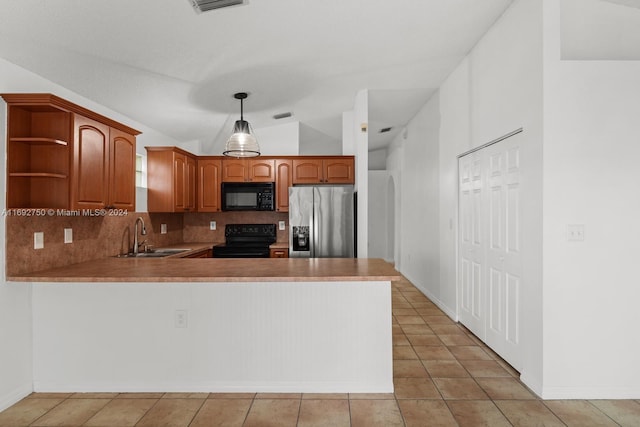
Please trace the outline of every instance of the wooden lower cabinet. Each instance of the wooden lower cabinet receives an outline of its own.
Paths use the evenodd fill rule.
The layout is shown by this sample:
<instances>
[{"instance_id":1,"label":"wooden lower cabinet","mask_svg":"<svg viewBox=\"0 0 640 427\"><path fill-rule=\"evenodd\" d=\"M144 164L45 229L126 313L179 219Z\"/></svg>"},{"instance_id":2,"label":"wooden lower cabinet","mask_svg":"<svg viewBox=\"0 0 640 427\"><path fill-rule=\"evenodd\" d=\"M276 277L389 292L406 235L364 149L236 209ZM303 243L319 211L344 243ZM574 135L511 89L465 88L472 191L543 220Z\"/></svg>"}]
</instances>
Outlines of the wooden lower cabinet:
<instances>
[{"instance_id":1,"label":"wooden lower cabinet","mask_svg":"<svg viewBox=\"0 0 640 427\"><path fill-rule=\"evenodd\" d=\"M271 248L270 251L270 258L287 258L289 257L288 253L288 249L284 248Z\"/></svg>"}]
</instances>

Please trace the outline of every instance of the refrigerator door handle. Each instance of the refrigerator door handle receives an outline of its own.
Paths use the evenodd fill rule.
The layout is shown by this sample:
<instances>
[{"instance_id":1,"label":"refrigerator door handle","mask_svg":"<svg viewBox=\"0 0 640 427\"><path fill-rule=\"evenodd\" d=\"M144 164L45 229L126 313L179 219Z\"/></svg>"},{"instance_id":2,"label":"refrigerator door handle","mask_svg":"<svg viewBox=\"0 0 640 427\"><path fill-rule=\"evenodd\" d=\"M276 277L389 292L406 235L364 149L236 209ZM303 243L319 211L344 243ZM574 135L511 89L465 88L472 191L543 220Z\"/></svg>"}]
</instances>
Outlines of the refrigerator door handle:
<instances>
[{"instance_id":1,"label":"refrigerator door handle","mask_svg":"<svg viewBox=\"0 0 640 427\"><path fill-rule=\"evenodd\" d=\"M310 217L310 222L309 226L310 234L310 254L311 258L316 258L316 252L318 241L318 219L316 215L317 211L315 200L315 194L313 194L314 201L312 204L313 208Z\"/></svg>"}]
</instances>

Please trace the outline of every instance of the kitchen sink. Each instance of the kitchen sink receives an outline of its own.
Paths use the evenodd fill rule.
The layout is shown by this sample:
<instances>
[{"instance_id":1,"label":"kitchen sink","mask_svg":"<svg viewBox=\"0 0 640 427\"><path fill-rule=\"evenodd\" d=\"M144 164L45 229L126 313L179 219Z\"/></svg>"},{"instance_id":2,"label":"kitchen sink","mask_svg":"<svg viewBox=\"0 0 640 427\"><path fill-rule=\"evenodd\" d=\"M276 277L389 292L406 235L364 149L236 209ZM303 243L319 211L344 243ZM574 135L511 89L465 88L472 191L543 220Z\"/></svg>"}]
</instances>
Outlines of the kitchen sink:
<instances>
[{"instance_id":1,"label":"kitchen sink","mask_svg":"<svg viewBox=\"0 0 640 427\"><path fill-rule=\"evenodd\" d=\"M177 254L192 250L190 249L161 248L148 252L140 252L136 254L131 253L116 255L117 258L159 258Z\"/></svg>"}]
</instances>

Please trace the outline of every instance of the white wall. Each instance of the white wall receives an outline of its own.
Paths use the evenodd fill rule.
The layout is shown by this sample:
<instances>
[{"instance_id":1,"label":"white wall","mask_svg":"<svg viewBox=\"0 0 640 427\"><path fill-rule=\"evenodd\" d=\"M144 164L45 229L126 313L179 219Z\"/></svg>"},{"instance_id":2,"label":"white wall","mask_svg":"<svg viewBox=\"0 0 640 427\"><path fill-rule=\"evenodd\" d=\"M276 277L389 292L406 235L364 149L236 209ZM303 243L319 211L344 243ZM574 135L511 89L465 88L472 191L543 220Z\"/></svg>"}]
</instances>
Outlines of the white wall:
<instances>
[{"instance_id":1,"label":"white wall","mask_svg":"<svg viewBox=\"0 0 640 427\"><path fill-rule=\"evenodd\" d=\"M640 290L637 267L640 250L640 198L638 194L640 146L640 61L560 61L560 32L558 0L545 2L546 36L545 40L544 169L544 371L543 396L550 398L638 398L640 394L640 336L634 328L640 324ZM568 224L585 224L585 242L567 242L566 231Z\"/></svg>"},{"instance_id":2,"label":"white wall","mask_svg":"<svg viewBox=\"0 0 640 427\"><path fill-rule=\"evenodd\" d=\"M406 132L402 132L396 139L389 150L391 155L387 165L388 169L402 176L396 190L402 194L399 208L400 228L399 236L402 252L396 259L400 261L397 266L403 274L436 303L440 300L439 283L439 234L438 227L439 145L440 117L439 110L439 97L436 93L407 126Z\"/></svg>"},{"instance_id":3,"label":"white wall","mask_svg":"<svg viewBox=\"0 0 640 427\"><path fill-rule=\"evenodd\" d=\"M300 123L299 136L299 155L342 155L343 148L342 145L342 141L338 140L307 125Z\"/></svg>"},{"instance_id":4,"label":"white wall","mask_svg":"<svg viewBox=\"0 0 640 427\"><path fill-rule=\"evenodd\" d=\"M510 7L442 85L437 96L433 97L408 125L406 141L401 136L394 141L386 167L401 174L401 238L402 256L398 269L453 318L457 318L456 264L457 190L457 156L472 148L480 146L521 127L525 129L522 164L527 176L522 188L527 194L527 200L523 202L525 236L523 253L526 281L522 299L525 303L522 327L526 358L522 375L535 390L539 390L542 379L541 239L542 233L541 213L542 81L542 31L541 4L535 0L518 0Z\"/></svg>"},{"instance_id":5,"label":"white wall","mask_svg":"<svg viewBox=\"0 0 640 427\"><path fill-rule=\"evenodd\" d=\"M368 208L369 213L368 220L368 233L369 237L368 242L368 256L372 258L379 258L388 259L388 248L387 213L388 201L387 197L389 174L385 171L369 171L368 176L369 193Z\"/></svg>"},{"instance_id":6,"label":"white wall","mask_svg":"<svg viewBox=\"0 0 640 427\"><path fill-rule=\"evenodd\" d=\"M293 122L255 129L256 137L260 146L261 154L266 155L295 155L299 154L299 135L300 133L299 122ZM220 155L220 153L209 153L212 155Z\"/></svg>"}]
</instances>

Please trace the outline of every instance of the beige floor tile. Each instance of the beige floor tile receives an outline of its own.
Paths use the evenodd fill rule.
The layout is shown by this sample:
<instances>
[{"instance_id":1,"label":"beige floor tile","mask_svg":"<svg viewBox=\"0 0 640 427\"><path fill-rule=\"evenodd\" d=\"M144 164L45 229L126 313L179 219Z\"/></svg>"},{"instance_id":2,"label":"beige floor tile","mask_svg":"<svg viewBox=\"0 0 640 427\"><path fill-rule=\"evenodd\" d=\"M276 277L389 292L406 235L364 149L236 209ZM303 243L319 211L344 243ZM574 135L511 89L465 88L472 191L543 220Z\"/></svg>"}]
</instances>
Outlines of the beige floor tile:
<instances>
[{"instance_id":1,"label":"beige floor tile","mask_svg":"<svg viewBox=\"0 0 640 427\"><path fill-rule=\"evenodd\" d=\"M483 390L472 378L434 378L433 380L445 400L482 400L489 399L488 395Z\"/></svg>"},{"instance_id":2,"label":"beige floor tile","mask_svg":"<svg viewBox=\"0 0 640 427\"><path fill-rule=\"evenodd\" d=\"M133 426L150 410L159 399L113 399L85 423L84 426L93 427L99 427L116 426L120 427Z\"/></svg>"},{"instance_id":3,"label":"beige floor tile","mask_svg":"<svg viewBox=\"0 0 640 427\"><path fill-rule=\"evenodd\" d=\"M349 400L391 400L395 399L395 395L392 393L349 393Z\"/></svg>"},{"instance_id":4,"label":"beige floor tile","mask_svg":"<svg viewBox=\"0 0 640 427\"><path fill-rule=\"evenodd\" d=\"M134 398L145 399L157 399L162 398L165 393L121 393L115 398L126 398L130 399Z\"/></svg>"},{"instance_id":5,"label":"beige floor tile","mask_svg":"<svg viewBox=\"0 0 640 427\"><path fill-rule=\"evenodd\" d=\"M30 394L27 398L35 398L44 399L48 398L59 399L65 399L70 397L75 393L49 393L35 392Z\"/></svg>"},{"instance_id":6,"label":"beige floor tile","mask_svg":"<svg viewBox=\"0 0 640 427\"><path fill-rule=\"evenodd\" d=\"M430 327L425 324L406 324L401 326L402 331L407 335L420 335L424 334L429 335L434 335L434 331Z\"/></svg>"},{"instance_id":7,"label":"beige floor tile","mask_svg":"<svg viewBox=\"0 0 640 427\"><path fill-rule=\"evenodd\" d=\"M495 361L491 360L488 361L484 360L461 360L460 362L470 374L474 377L511 377L511 375Z\"/></svg>"},{"instance_id":8,"label":"beige floor tile","mask_svg":"<svg viewBox=\"0 0 640 427\"><path fill-rule=\"evenodd\" d=\"M406 335L407 338L411 345L416 346L442 346L443 344L441 340L435 335Z\"/></svg>"},{"instance_id":9,"label":"beige floor tile","mask_svg":"<svg viewBox=\"0 0 640 427\"><path fill-rule=\"evenodd\" d=\"M460 427L478 427L482 426L491 427L508 427L512 426L492 401L448 401L447 404Z\"/></svg>"},{"instance_id":10,"label":"beige floor tile","mask_svg":"<svg viewBox=\"0 0 640 427\"><path fill-rule=\"evenodd\" d=\"M448 346L475 346L474 342L467 336L463 334L458 334L454 335L437 335L444 344Z\"/></svg>"},{"instance_id":11,"label":"beige floor tile","mask_svg":"<svg viewBox=\"0 0 640 427\"><path fill-rule=\"evenodd\" d=\"M555 400L544 402L547 407L569 427L597 427L616 426L618 425L600 410L589 402L582 400Z\"/></svg>"},{"instance_id":12,"label":"beige floor tile","mask_svg":"<svg viewBox=\"0 0 640 427\"><path fill-rule=\"evenodd\" d=\"M76 393L72 394L69 398L73 399L77 398L90 399L111 399L115 398L120 394L118 393L101 393L98 392L94 393Z\"/></svg>"},{"instance_id":13,"label":"beige floor tile","mask_svg":"<svg viewBox=\"0 0 640 427\"><path fill-rule=\"evenodd\" d=\"M452 319L445 315L423 315L422 317L426 322L427 324L432 325L455 325L455 323Z\"/></svg>"},{"instance_id":14,"label":"beige floor tile","mask_svg":"<svg viewBox=\"0 0 640 427\"><path fill-rule=\"evenodd\" d=\"M192 393L178 393L172 392L170 393L165 393L162 398L165 399L169 398L192 399L206 399L209 397L209 393L198 393L200 392Z\"/></svg>"},{"instance_id":15,"label":"beige floor tile","mask_svg":"<svg viewBox=\"0 0 640 427\"><path fill-rule=\"evenodd\" d=\"M302 397L302 393L257 393L255 397L257 399L301 399Z\"/></svg>"},{"instance_id":16,"label":"beige floor tile","mask_svg":"<svg viewBox=\"0 0 640 427\"><path fill-rule=\"evenodd\" d=\"M441 316L445 315L443 311L438 308L434 306L428 306L426 307L421 307L415 308L415 310L419 315L426 316Z\"/></svg>"},{"instance_id":17,"label":"beige floor tile","mask_svg":"<svg viewBox=\"0 0 640 427\"><path fill-rule=\"evenodd\" d=\"M296 426L301 402L299 399L255 399L252 404L243 427L268 427L273 426L281 427Z\"/></svg>"},{"instance_id":18,"label":"beige floor tile","mask_svg":"<svg viewBox=\"0 0 640 427\"><path fill-rule=\"evenodd\" d=\"M397 334L392 336L393 344L395 346L401 345L403 346L407 346L411 345L411 344L407 338L407 336L403 334Z\"/></svg>"},{"instance_id":19,"label":"beige floor tile","mask_svg":"<svg viewBox=\"0 0 640 427\"><path fill-rule=\"evenodd\" d=\"M421 316L417 315L412 315L414 316L395 316L396 320L397 320L398 324L403 325L423 325L426 323L425 322Z\"/></svg>"},{"instance_id":20,"label":"beige floor tile","mask_svg":"<svg viewBox=\"0 0 640 427\"><path fill-rule=\"evenodd\" d=\"M144 416L135 427L179 427L188 426L206 399L159 399L156 403Z\"/></svg>"},{"instance_id":21,"label":"beige floor tile","mask_svg":"<svg viewBox=\"0 0 640 427\"><path fill-rule=\"evenodd\" d=\"M4 411L0 412L0 426L25 426L30 424L39 418L47 412L62 402L65 398L34 398L30 397L22 400L10 407Z\"/></svg>"},{"instance_id":22,"label":"beige floor tile","mask_svg":"<svg viewBox=\"0 0 640 427\"><path fill-rule=\"evenodd\" d=\"M457 427L458 425L445 402L441 400L400 400L398 403L405 422L406 427Z\"/></svg>"},{"instance_id":23,"label":"beige floor tile","mask_svg":"<svg viewBox=\"0 0 640 427\"><path fill-rule=\"evenodd\" d=\"M521 400L536 399L538 398L519 381L514 378L483 378L477 377L476 381L492 399L516 399Z\"/></svg>"},{"instance_id":24,"label":"beige floor tile","mask_svg":"<svg viewBox=\"0 0 640 427\"><path fill-rule=\"evenodd\" d=\"M594 400L589 402L597 407L621 426L628 427L634 426L635 427L640 426L640 405L638 402L630 400Z\"/></svg>"},{"instance_id":25,"label":"beige floor tile","mask_svg":"<svg viewBox=\"0 0 640 427\"><path fill-rule=\"evenodd\" d=\"M211 399L236 399L234 398L241 399L252 399L255 397L256 393L244 393L240 392L238 393L210 393L208 398Z\"/></svg>"},{"instance_id":26,"label":"beige floor tile","mask_svg":"<svg viewBox=\"0 0 640 427\"><path fill-rule=\"evenodd\" d=\"M348 399L350 394L346 393L303 393L302 398L303 399L323 400L324 399Z\"/></svg>"},{"instance_id":27,"label":"beige floor tile","mask_svg":"<svg viewBox=\"0 0 640 427\"><path fill-rule=\"evenodd\" d=\"M393 346L393 360L401 360L418 359L417 355L411 346Z\"/></svg>"},{"instance_id":28,"label":"beige floor tile","mask_svg":"<svg viewBox=\"0 0 640 427\"><path fill-rule=\"evenodd\" d=\"M403 427L404 423L399 409L396 400L350 400L351 423L351 427Z\"/></svg>"},{"instance_id":29,"label":"beige floor tile","mask_svg":"<svg viewBox=\"0 0 640 427\"><path fill-rule=\"evenodd\" d=\"M457 360L494 360L483 349L477 346L454 346L449 350L455 355Z\"/></svg>"},{"instance_id":30,"label":"beige floor tile","mask_svg":"<svg viewBox=\"0 0 640 427\"><path fill-rule=\"evenodd\" d=\"M422 360L423 364L432 378L462 378L470 376L466 369L456 360Z\"/></svg>"},{"instance_id":31,"label":"beige floor tile","mask_svg":"<svg viewBox=\"0 0 640 427\"><path fill-rule=\"evenodd\" d=\"M66 426L81 425L88 420L107 404L111 400L107 399L67 399L52 409L32 424L34 426Z\"/></svg>"},{"instance_id":32,"label":"beige floor tile","mask_svg":"<svg viewBox=\"0 0 640 427\"><path fill-rule=\"evenodd\" d=\"M426 370L420 360L395 360L393 363L393 374L394 378L428 378L429 376Z\"/></svg>"},{"instance_id":33,"label":"beige floor tile","mask_svg":"<svg viewBox=\"0 0 640 427\"><path fill-rule=\"evenodd\" d=\"M442 397L433 383L432 379L424 378L396 378L394 381L394 385L395 395L397 399L442 399Z\"/></svg>"},{"instance_id":34,"label":"beige floor tile","mask_svg":"<svg viewBox=\"0 0 640 427\"><path fill-rule=\"evenodd\" d=\"M393 308L391 313L395 316L415 316L419 315L417 311L415 309L411 308Z\"/></svg>"},{"instance_id":35,"label":"beige floor tile","mask_svg":"<svg viewBox=\"0 0 640 427\"><path fill-rule=\"evenodd\" d=\"M430 327L436 334L441 335L452 335L461 334L466 335L464 331L460 327L456 325L442 324L431 324Z\"/></svg>"},{"instance_id":36,"label":"beige floor tile","mask_svg":"<svg viewBox=\"0 0 640 427\"><path fill-rule=\"evenodd\" d=\"M421 360L455 360L454 356L449 350L446 346L413 346L415 352Z\"/></svg>"},{"instance_id":37,"label":"beige floor tile","mask_svg":"<svg viewBox=\"0 0 640 427\"><path fill-rule=\"evenodd\" d=\"M324 426L341 427L350 427L350 413L348 400L341 399L339 400L302 400L300 407L300 411L297 424L297 427L320 427Z\"/></svg>"},{"instance_id":38,"label":"beige floor tile","mask_svg":"<svg viewBox=\"0 0 640 427\"><path fill-rule=\"evenodd\" d=\"M253 401L252 399L241 399L235 398L233 399L210 399L206 400L194 418L189 427L206 427L229 426L242 426Z\"/></svg>"},{"instance_id":39,"label":"beige floor tile","mask_svg":"<svg viewBox=\"0 0 640 427\"><path fill-rule=\"evenodd\" d=\"M393 301L392 302L392 309L413 309L413 307L410 303L405 300L401 301L397 301L395 300Z\"/></svg>"},{"instance_id":40,"label":"beige floor tile","mask_svg":"<svg viewBox=\"0 0 640 427\"><path fill-rule=\"evenodd\" d=\"M523 401L517 400L496 400L494 402L511 423L517 427L536 427L540 426L547 427L561 427L565 425L546 407L542 401L536 400L527 400Z\"/></svg>"},{"instance_id":41,"label":"beige floor tile","mask_svg":"<svg viewBox=\"0 0 640 427\"><path fill-rule=\"evenodd\" d=\"M404 332L400 326L401 325L392 325L392 334L393 336L398 335L404 335Z\"/></svg>"}]
</instances>

